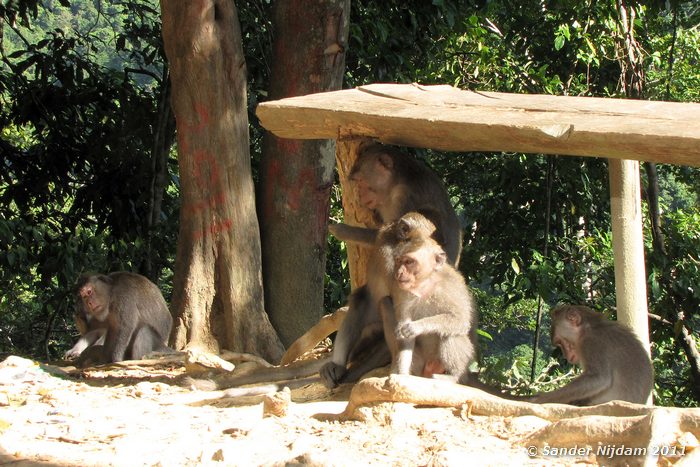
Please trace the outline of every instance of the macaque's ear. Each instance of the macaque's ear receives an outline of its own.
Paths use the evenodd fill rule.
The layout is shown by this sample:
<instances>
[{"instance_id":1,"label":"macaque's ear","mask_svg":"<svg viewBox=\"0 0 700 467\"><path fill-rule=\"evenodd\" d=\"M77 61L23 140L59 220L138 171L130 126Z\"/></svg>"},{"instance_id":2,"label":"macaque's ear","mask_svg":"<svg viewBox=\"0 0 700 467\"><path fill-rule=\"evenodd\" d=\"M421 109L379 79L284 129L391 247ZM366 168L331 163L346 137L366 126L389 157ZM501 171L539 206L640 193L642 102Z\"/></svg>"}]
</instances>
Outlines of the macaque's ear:
<instances>
[{"instance_id":1,"label":"macaque's ear","mask_svg":"<svg viewBox=\"0 0 700 467\"><path fill-rule=\"evenodd\" d=\"M377 159L380 165L380 167L385 169L390 172L393 171L393 162L394 162L392 158L389 154L384 153L380 153L382 154L379 154Z\"/></svg>"},{"instance_id":2,"label":"macaque's ear","mask_svg":"<svg viewBox=\"0 0 700 467\"><path fill-rule=\"evenodd\" d=\"M575 308L567 310L566 320L573 326L576 327L580 326L582 320L581 313L577 310Z\"/></svg>"},{"instance_id":3,"label":"macaque's ear","mask_svg":"<svg viewBox=\"0 0 700 467\"><path fill-rule=\"evenodd\" d=\"M107 275L100 274L100 275L95 276L95 280L96 279L110 285L114 284L113 283L113 278Z\"/></svg>"},{"instance_id":4,"label":"macaque's ear","mask_svg":"<svg viewBox=\"0 0 700 467\"><path fill-rule=\"evenodd\" d=\"M398 240L403 240L407 239L409 234L411 230L411 226L409 224L405 219L401 218L398 222L397 227L397 232L396 232Z\"/></svg>"},{"instance_id":5,"label":"macaque's ear","mask_svg":"<svg viewBox=\"0 0 700 467\"><path fill-rule=\"evenodd\" d=\"M440 251L435 254L435 259L436 265L435 270L438 270L442 268L446 261L446 254L444 251Z\"/></svg>"}]
</instances>

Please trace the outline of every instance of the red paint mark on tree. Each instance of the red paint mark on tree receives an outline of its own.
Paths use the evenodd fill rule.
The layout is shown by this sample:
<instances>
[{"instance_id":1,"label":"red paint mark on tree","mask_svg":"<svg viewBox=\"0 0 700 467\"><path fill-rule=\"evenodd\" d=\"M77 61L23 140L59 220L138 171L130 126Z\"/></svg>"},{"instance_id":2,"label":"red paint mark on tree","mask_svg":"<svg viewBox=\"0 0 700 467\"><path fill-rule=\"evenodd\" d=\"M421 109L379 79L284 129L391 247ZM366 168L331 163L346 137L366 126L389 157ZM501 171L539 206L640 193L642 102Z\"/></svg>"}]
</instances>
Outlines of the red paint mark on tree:
<instances>
[{"instance_id":1,"label":"red paint mark on tree","mask_svg":"<svg viewBox=\"0 0 700 467\"><path fill-rule=\"evenodd\" d=\"M195 150L193 157L195 163L194 172L195 179L199 187L205 189L214 186L220 182L220 175L217 160L207 152L202 150Z\"/></svg>"},{"instance_id":2,"label":"red paint mark on tree","mask_svg":"<svg viewBox=\"0 0 700 467\"><path fill-rule=\"evenodd\" d=\"M183 207L184 211L189 215L193 215L199 212L207 210L211 210L215 208L220 205L224 204L227 198L225 192L219 191L208 198L204 199L194 202L189 203Z\"/></svg>"},{"instance_id":3,"label":"red paint mark on tree","mask_svg":"<svg viewBox=\"0 0 700 467\"><path fill-rule=\"evenodd\" d=\"M280 138L276 138L275 142L279 150L280 151L288 155L293 154L297 154L302 151L302 146L303 142L301 140L293 139Z\"/></svg>"},{"instance_id":4,"label":"red paint mark on tree","mask_svg":"<svg viewBox=\"0 0 700 467\"><path fill-rule=\"evenodd\" d=\"M194 108L197 122L182 120L179 129L181 150L185 153L191 153L193 165L192 173L194 187L197 191L195 200L188 202L183 208L183 214L188 215L193 215L203 212L207 212L207 217L212 215L208 212L214 210L219 206L226 204L227 200L227 194L222 186L221 174L217 160L205 149L192 147L191 141L196 139L192 137L203 132L211 120L209 110L200 103L195 103ZM228 230L232 227L232 220L228 218L222 222L213 221L205 228L193 235L196 240ZM209 2L202 2L201 7L207 6Z\"/></svg>"},{"instance_id":5,"label":"red paint mark on tree","mask_svg":"<svg viewBox=\"0 0 700 467\"><path fill-rule=\"evenodd\" d=\"M301 206L302 193L305 188L315 190L314 181L315 183L315 171L311 168L304 168L299 174L296 180L292 185L286 187L287 197L289 207L294 211L298 211Z\"/></svg>"},{"instance_id":6,"label":"red paint mark on tree","mask_svg":"<svg viewBox=\"0 0 700 467\"><path fill-rule=\"evenodd\" d=\"M203 105L199 103L195 103L194 106L195 113L198 117L198 122L190 122L183 120L182 121L181 129L187 132L197 133L201 131L209 124L210 120L209 112Z\"/></svg>"},{"instance_id":7,"label":"red paint mark on tree","mask_svg":"<svg viewBox=\"0 0 700 467\"><path fill-rule=\"evenodd\" d=\"M228 218L222 221L210 223L207 227L199 231L195 232L193 236L194 240L200 240L205 237L216 236L217 234L231 230L233 223L232 219Z\"/></svg>"}]
</instances>

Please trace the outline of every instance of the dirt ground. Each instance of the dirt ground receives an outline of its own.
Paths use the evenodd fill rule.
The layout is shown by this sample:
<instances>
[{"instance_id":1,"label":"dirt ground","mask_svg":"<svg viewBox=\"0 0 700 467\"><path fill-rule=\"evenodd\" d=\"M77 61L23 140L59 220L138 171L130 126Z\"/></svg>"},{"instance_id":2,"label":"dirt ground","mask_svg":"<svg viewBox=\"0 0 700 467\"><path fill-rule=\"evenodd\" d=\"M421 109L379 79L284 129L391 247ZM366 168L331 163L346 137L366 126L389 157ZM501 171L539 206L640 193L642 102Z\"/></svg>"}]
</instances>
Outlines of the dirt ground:
<instances>
[{"instance_id":1,"label":"dirt ground","mask_svg":"<svg viewBox=\"0 0 700 467\"><path fill-rule=\"evenodd\" d=\"M520 439L549 422L531 416L517 417L472 416L452 408L418 407L403 403L389 403L388 416L379 421L362 422L336 419L347 404L350 385L330 391L317 383L292 391L292 401L285 416L265 416L259 397L242 405L237 401L220 398L221 392L192 391L178 386L174 381L185 371L182 363L117 366L79 371L72 368L46 365L17 357L11 357L0 364L0 465L123 466L155 465L170 466L208 465L399 465L403 466L478 465L546 465L597 464L595 456L573 457L565 456L531 457Z\"/></svg>"}]
</instances>

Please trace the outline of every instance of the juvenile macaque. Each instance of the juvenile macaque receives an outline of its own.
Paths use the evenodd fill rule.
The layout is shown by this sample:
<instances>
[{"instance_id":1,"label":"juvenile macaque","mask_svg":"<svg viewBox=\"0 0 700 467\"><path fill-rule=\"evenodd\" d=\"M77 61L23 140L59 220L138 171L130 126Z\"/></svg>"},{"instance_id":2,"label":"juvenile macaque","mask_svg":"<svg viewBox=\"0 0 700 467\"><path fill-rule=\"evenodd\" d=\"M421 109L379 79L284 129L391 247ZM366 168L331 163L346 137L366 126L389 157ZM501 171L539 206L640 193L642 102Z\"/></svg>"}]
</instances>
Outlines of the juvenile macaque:
<instances>
[{"instance_id":1,"label":"juvenile macaque","mask_svg":"<svg viewBox=\"0 0 700 467\"><path fill-rule=\"evenodd\" d=\"M79 307L74 316L76 322L76 326L80 332L81 336L73 347L64 354L64 359L72 359L76 358L87 348L93 345L103 345L107 327L107 322L101 322L85 312L83 307Z\"/></svg>"},{"instance_id":2,"label":"juvenile macaque","mask_svg":"<svg viewBox=\"0 0 700 467\"><path fill-rule=\"evenodd\" d=\"M552 343L560 348L569 363L581 365L583 373L560 389L534 396L528 400L539 403L562 403L587 406L600 404L614 400L620 400L636 403L645 404L650 396L653 384L653 371L650 359L642 344L632 331L617 322L608 320L602 315L585 306L561 305L552 310Z\"/></svg>"},{"instance_id":3,"label":"juvenile macaque","mask_svg":"<svg viewBox=\"0 0 700 467\"><path fill-rule=\"evenodd\" d=\"M172 325L172 318L165 301L158 287L143 276L128 272L117 272L107 275L100 274L83 276L79 279L76 289L76 306L79 314L85 315L87 323L97 322L94 327L105 326L104 345L93 345L84 349L76 361L76 365L81 367L141 358L146 354L155 351L170 351L166 345Z\"/></svg>"},{"instance_id":4,"label":"juvenile macaque","mask_svg":"<svg viewBox=\"0 0 700 467\"><path fill-rule=\"evenodd\" d=\"M444 185L434 173L409 155L391 147L378 144L373 144L362 149L351 171L350 180L356 186L361 204L373 211L376 224L381 225L394 221L409 211L429 211L431 220L437 228L434 236L443 247L451 264L457 263L461 249L461 228ZM391 358L383 336L383 326L378 307L379 300L388 294L386 264L380 257L372 253L369 259L367 274L367 284L355 290L349 300L349 310L336 336L331 361L321 369L320 374L327 387L334 387L343 382L353 382L366 372L389 363ZM330 226L331 232L341 240L372 244L377 235L377 230L337 224ZM352 370L348 375L348 362Z\"/></svg>"},{"instance_id":5,"label":"juvenile macaque","mask_svg":"<svg viewBox=\"0 0 700 467\"><path fill-rule=\"evenodd\" d=\"M389 288L390 294L382 299L380 305L385 327L385 335L393 355L392 373L428 376L443 372L464 385L470 378L469 366L476 359L477 331L477 314L475 302L461 274L446 262L446 254L438 243L430 236L435 228L423 215L411 212L380 230L376 249L384 259L390 283Z\"/></svg>"}]
</instances>

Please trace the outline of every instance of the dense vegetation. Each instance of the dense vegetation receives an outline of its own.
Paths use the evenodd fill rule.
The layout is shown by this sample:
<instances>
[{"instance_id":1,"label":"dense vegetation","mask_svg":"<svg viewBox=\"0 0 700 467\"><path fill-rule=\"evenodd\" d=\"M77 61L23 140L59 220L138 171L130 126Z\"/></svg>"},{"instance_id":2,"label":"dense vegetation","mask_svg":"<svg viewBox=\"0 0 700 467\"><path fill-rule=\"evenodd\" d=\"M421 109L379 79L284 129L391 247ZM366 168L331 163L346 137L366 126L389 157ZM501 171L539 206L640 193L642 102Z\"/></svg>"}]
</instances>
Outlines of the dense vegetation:
<instances>
[{"instance_id":1,"label":"dense vegetation","mask_svg":"<svg viewBox=\"0 0 700 467\"><path fill-rule=\"evenodd\" d=\"M55 358L72 338L71 286L80 271L128 269L144 272L169 292L178 222L178 183L172 117L167 106L168 82L161 41L158 5L155 0L96 1L92 0L5 1L0 10L1 28L0 107L2 169L0 179L0 352ZM556 1L353 1L345 86L391 81L450 84L470 89L593 96L631 97L700 102L700 9L696 2L641 2L625 7L625 2ZM512 386L522 386L529 380L532 336L537 311L564 300L614 312L615 303L606 162L602 159L513 154L446 154L417 150L447 182L467 232L460 268L480 297L486 376ZM645 224L649 301L656 380L655 395L658 404L697 405L700 396L679 337L685 328L697 339L700 326L700 171L694 167L657 166L660 207L644 203L646 218L659 214L662 237L653 237ZM259 158L261 131L252 112L267 90L271 37L270 0L238 0L248 70L252 157ZM326 298L329 311L345 301L348 286L342 246L330 238ZM640 56L634 73L622 44L627 36L620 9L637 14L632 24ZM546 344L538 359L539 387L560 374ZM646 166L643 187L652 188L658 183ZM642 87L631 86L634 75L641 76ZM341 215L336 191L333 216Z\"/></svg>"}]
</instances>

